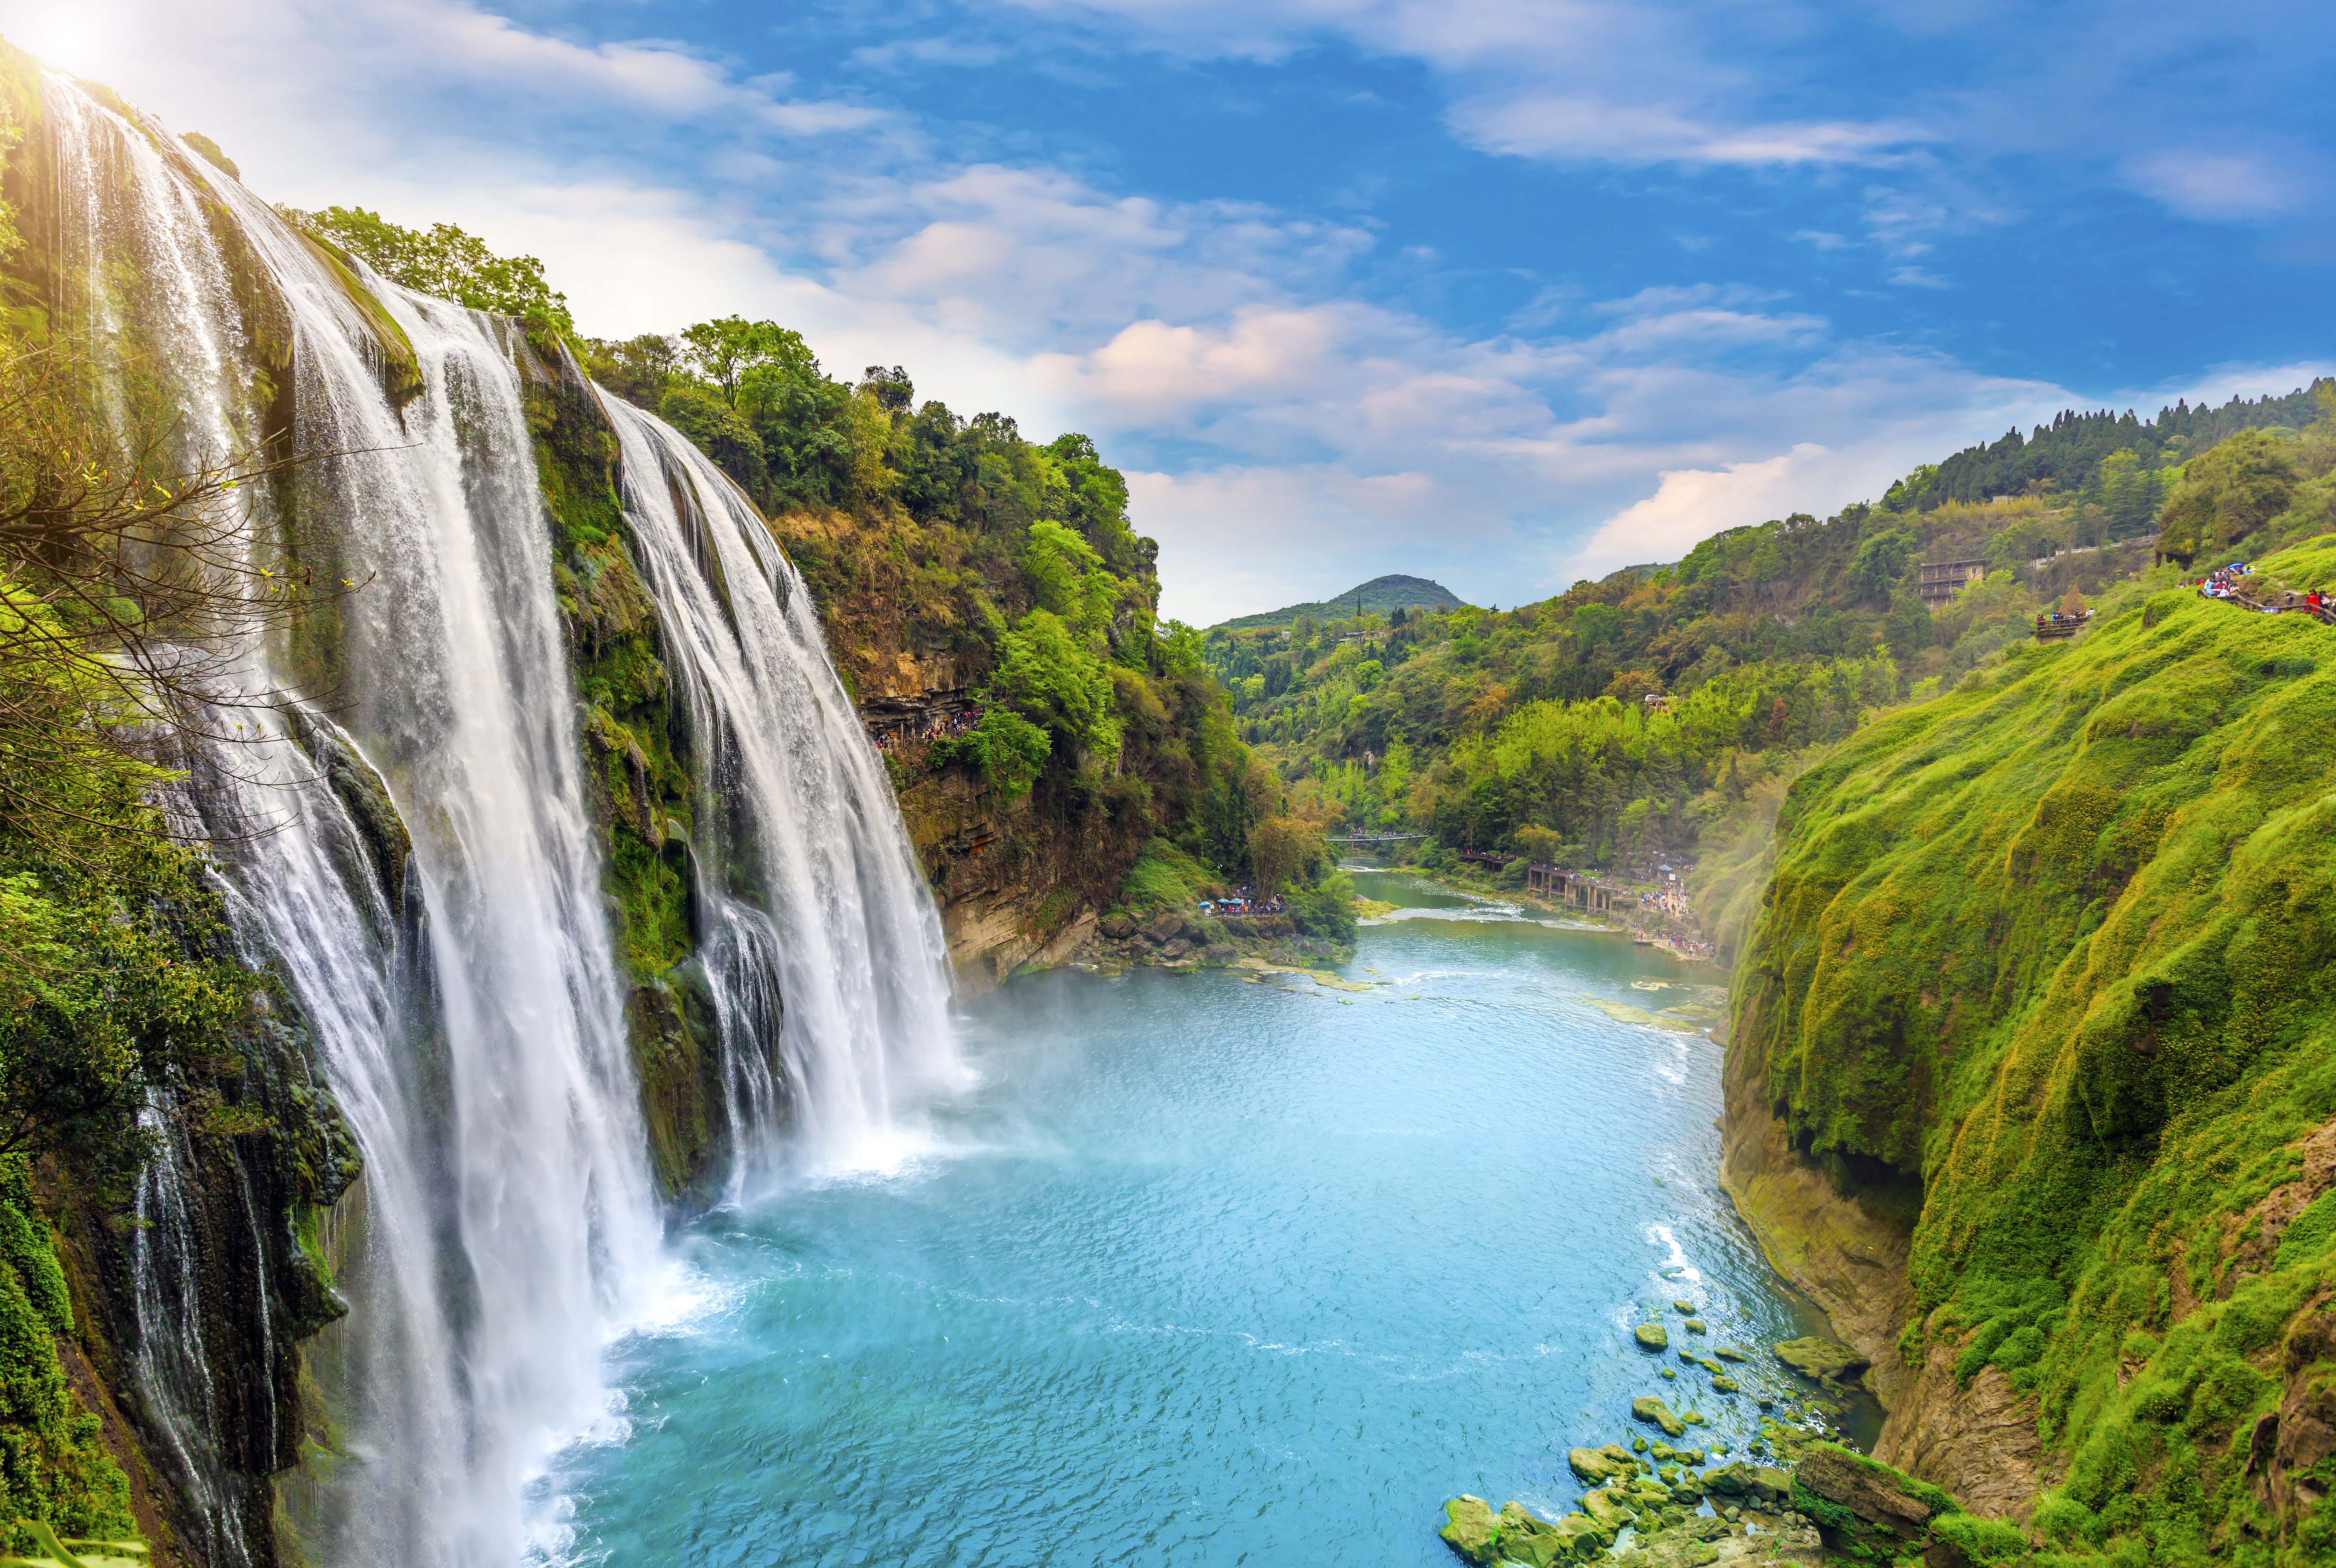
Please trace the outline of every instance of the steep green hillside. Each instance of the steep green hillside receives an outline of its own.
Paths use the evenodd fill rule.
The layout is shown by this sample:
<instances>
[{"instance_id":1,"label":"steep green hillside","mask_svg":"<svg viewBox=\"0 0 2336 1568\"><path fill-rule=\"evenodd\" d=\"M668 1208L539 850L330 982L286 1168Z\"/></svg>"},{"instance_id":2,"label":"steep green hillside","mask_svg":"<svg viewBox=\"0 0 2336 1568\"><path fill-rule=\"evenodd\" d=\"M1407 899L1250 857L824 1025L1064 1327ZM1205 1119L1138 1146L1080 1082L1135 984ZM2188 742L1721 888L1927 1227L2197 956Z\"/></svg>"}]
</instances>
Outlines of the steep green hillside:
<instances>
[{"instance_id":1,"label":"steep green hillside","mask_svg":"<svg viewBox=\"0 0 2336 1568\"><path fill-rule=\"evenodd\" d=\"M1795 1144L1849 1191L1921 1185L1911 1273L1920 1312L1900 1344L1907 1361L1967 1382L1991 1364L2033 1401L2053 1480L2033 1520L2044 1541L2136 1563L2224 1559L2292 1568L2336 1557L2336 631L2302 617L2254 615L2181 589L2156 593L2068 645L2021 648L1945 696L1888 714L1844 743L1790 790L1776 878L1738 971L1732 1053L1762 1080ZM2262 563L2295 588L2336 586L2336 540L2323 538Z\"/></svg>"},{"instance_id":2,"label":"steep green hillside","mask_svg":"<svg viewBox=\"0 0 2336 1568\"><path fill-rule=\"evenodd\" d=\"M1392 573L1373 579L1328 600L1288 606L1277 610L1231 618L1221 624L1227 631L1290 627L1301 618L1322 621L1350 618L1358 615L1389 617L1398 610L1454 609L1464 602L1443 586L1428 579Z\"/></svg>"}]
</instances>

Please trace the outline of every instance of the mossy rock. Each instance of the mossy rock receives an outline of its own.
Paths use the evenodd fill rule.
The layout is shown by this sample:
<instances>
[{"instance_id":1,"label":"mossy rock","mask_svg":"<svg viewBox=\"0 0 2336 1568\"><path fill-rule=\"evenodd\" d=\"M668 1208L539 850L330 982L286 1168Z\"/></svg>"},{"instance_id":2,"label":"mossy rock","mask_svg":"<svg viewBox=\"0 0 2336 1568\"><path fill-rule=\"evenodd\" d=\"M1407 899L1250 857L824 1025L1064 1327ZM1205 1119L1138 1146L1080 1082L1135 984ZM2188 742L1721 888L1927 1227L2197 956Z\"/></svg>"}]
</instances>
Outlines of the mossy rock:
<instances>
[{"instance_id":1,"label":"mossy rock","mask_svg":"<svg viewBox=\"0 0 2336 1568\"><path fill-rule=\"evenodd\" d=\"M1870 1360L1845 1345L1822 1337L1811 1336L1778 1343L1772 1348L1778 1359L1796 1371L1822 1383L1850 1383L1862 1377L1871 1365Z\"/></svg>"},{"instance_id":2,"label":"mossy rock","mask_svg":"<svg viewBox=\"0 0 2336 1568\"><path fill-rule=\"evenodd\" d=\"M1698 1318L1690 1317L1685 1320L1682 1326L1690 1333L1700 1335L1707 1331L1707 1327L1704 1321Z\"/></svg>"},{"instance_id":3,"label":"mossy rock","mask_svg":"<svg viewBox=\"0 0 2336 1568\"><path fill-rule=\"evenodd\" d=\"M1586 1485L1601 1486L1609 1482L1635 1473L1636 1465L1625 1456L1619 1460L1602 1451L1575 1446L1568 1451L1567 1463L1573 1475Z\"/></svg>"},{"instance_id":4,"label":"mossy rock","mask_svg":"<svg viewBox=\"0 0 2336 1568\"><path fill-rule=\"evenodd\" d=\"M1636 1342L1641 1349L1659 1352L1667 1349L1669 1345L1667 1330L1661 1323L1643 1323L1637 1326L1633 1331Z\"/></svg>"},{"instance_id":5,"label":"mossy rock","mask_svg":"<svg viewBox=\"0 0 2336 1568\"><path fill-rule=\"evenodd\" d=\"M1734 1378L1722 1374L1713 1377L1711 1386L1717 1391L1731 1394L1739 1391L1739 1384Z\"/></svg>"},{"instance_id":6,"label":"mossy rock","mask_svg":"<svg viewBox=\"0 0 2336 1568\"><path fill-rule=\"evenodd\" d=\"M1715 1346L1713 1351L1714 1355L1722 1360L1738 1362L1744 1362L1749 1359L1745 1352L1731 1346L1723 1344Z\"/></svg>"},{"instance_id":7,"label":"mossy rock","mask_svg":"<svg viewBox=\"0 0 2336 1568\"><path fill-rule=\"evenodd\" d=\"M1632 1403L1631 1411L1634 1419L1657 1427L1669 1437L1684 1437L1687 1428L1682 1417L1673 1413L1665 1400L1658 1397L1647 1396L1635 1398Z\"/></svg>"},{"instance_id":8,"label":"mossy rock","mask_svg":"<svg viewBox=\"0 0 2336 1568\"><path fill-rule=\"evenodd\" d=\"M1690 1316L1694 1315L1697 1310L1689 1300L1683 1299L1675 1299L1672 1303L1673 1308L1681 1314Z\"/></svg>"}]
</instances>

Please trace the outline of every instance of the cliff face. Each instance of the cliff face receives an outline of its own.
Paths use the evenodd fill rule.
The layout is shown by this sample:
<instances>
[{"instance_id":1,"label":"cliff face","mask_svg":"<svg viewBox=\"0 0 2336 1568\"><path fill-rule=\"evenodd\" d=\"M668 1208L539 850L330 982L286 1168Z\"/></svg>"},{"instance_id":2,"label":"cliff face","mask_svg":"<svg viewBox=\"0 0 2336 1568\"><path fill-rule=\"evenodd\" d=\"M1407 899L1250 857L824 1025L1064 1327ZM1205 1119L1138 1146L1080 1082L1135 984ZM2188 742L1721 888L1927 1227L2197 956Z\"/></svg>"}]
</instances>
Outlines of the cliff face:
<instances>
[{"instance_id":1,"label":"cliff face","mask_svg":"<svg viewBox=\"0 0 2336 1568\"><path fill-rule=\"evenodd\" d=\"M2022 651L1994 677L1870 726L1801 780L1786 801L1776 872L1739 969L1728 1067L1728 1182L1763 1242L1876 1360L1875 1382L1892 1410L1880 1455L2067 1548L2135 1541L2302 1564L2336 1550L2336 803L2327 757L2336 716L2336 637L2301 617L2258 617L2177 589L2095 628L2077 645ZM2260 564L2299 589L2336 579L2336 540L2321 540Z\"/></svg>"},{"instance_id":2,"label":"cliff face","mask_svg":"<svg viewBox=\"0 0 2336 1568\"><path fill-rule=\"evenodd\" d=\"M997 663L984 623L1028 605L1033 590L1007 557L975 549L963 528L870 511L782 512L771 523L812 590L837 666L870 726L897 736L888 754L902 813L938 901L960 988L975 993L991 989L1025 965L1056 963L1085 941L1153 833L1178 834L1222 817L1238 841L1241 803L1227 795L1243 761L1222 694L1197 663L1179 674L1114 667L1113 700L1124 738L1114 773L1102 781L1052 765L1026 794L1011 794L961 767L939 765L924 733L977 710ZM1129 579L1148 622L1159 590L1147 551Z\"/></svg>"}]
</instances>

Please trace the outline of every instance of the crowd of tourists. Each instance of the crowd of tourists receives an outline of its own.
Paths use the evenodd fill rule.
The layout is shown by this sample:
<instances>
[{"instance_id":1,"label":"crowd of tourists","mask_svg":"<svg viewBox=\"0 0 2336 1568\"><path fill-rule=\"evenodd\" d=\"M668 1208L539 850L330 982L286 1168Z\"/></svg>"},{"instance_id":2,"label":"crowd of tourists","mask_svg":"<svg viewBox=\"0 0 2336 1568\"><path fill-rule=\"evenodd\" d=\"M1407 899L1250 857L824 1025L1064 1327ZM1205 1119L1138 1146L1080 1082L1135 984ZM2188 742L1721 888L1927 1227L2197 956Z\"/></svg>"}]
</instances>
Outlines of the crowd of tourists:
<instances>
[{"instance_id":1,"label":"crowd of tourists","mask_svg":"<svg viewBox=\"0 0 2336 1568\"><path fill-rule=\"evenodd\" d=\"M1258 899L1251 886L1244 885L1224 899L1200 901L1199 909L1202 914L1232 915L1276 914L1283 911L1283 901L1278 894Z\"/></svg>"},{"instance_id":2,"label":"crowd of tourists","mask_svg":"<svg viewBox=\"0 0 2336 1568\"><path fill-rule=\"evenodd\" d=\"M921 720L907 719L881 722L872 727L875 743L880 750L891 750L908 744L927 743L964 735L978 727L983 715L978 708L929 716Z\"/></svg>"},{"instance_id":3,"label":"crowd of tourists","mask_svg":"<svg viewBox=\"0 0 2336 1568\"><path fill-rule=\"evenodd\" d=\"M2244 561L2235 561L2200 579L2195 586L2200 597L2220 599L2258 613L2277 614L2295 611L2308 614L2318 619L2336 624L2336 597L2316 588L2301 594L2284 593L2284 603L2250 595L2241 586L2241 579L2253 575L2253 569Z\"/></svg>"},{"instance_id":4,"label":"crowd of tourists","mask_svg":"<svg viewBox=\"0 0 2336 1568\"><path fill-rule=\"evenodd\" d=\"M1681 958L1707 960L1713 956L1715 947L1712 941L1692 939L1675 932L1660 930L1650 931L1634 928L1632 933L1635 940L1662 946Z\"/></svg>"}]
</instances>

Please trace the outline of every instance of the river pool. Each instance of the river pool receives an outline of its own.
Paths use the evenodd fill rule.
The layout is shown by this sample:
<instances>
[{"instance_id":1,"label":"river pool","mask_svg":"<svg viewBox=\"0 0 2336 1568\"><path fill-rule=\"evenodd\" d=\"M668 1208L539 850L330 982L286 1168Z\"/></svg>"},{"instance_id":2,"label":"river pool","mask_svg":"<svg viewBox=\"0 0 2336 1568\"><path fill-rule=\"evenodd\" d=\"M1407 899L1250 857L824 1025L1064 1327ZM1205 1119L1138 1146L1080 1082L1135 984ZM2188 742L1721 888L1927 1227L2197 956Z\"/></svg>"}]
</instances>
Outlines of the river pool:
<instances>
[{"instance_id":1,"label":"river pool","mask_svg":"<svg viewBox=\"0 0 2336 1568\"><path fill-rule=\"evenodd\" d=\"M1764 1349L1824 1325L1770 1273L1718 1186L1720 1049L1698 1026L1719 998L1708 968L1379 872L1360 875L1358 891L1406 907L1366 929L1340 988L1301 976L1041 973L968 1006L967 1051L980 1080L878 1168L809 1175L748 1210L715 1213L678 1237L674 1299L659 1319L611 1348L623 1411L545 1478L553 1557L624 1565L1374 1563L1446 1568L1440 1502L1463 1491L1561 1514L1579 1497L1564 1451L1630 1436L1631 1398L1653 1392L1708 1417L1710 1435L1738 1447L1757 1432L1756 1395L1805 1393ZM1684 1344L1674 1297L1692 1300L1716 1344L1750 1350L1738 1396L1713 1392L1708 1373L1635 1349L1630 1328L1658 1310Z\"/></svg>"}]
</instances>

